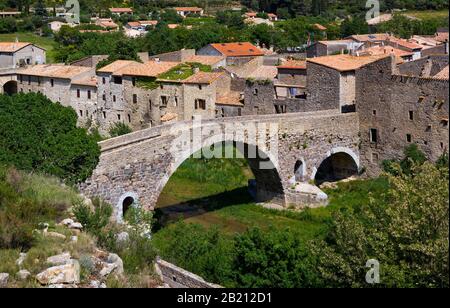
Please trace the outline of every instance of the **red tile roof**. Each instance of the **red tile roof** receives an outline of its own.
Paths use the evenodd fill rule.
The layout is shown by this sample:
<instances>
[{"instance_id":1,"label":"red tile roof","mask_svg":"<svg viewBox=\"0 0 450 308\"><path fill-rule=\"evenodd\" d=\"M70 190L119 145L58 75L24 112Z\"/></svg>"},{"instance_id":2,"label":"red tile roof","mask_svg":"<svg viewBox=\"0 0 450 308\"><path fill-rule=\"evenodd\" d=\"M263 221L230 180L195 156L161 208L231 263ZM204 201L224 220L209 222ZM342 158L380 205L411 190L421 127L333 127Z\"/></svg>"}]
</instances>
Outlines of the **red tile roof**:
<instances>
[{"instance_id":1,"label":"red tile roof","mask_svg":"<svg viewBox=\"0 0 450 308\"><path fill-rule=\"evenodd\" d=\"M338 54L340 55L336 55L326 56L306 59L308 63L309 62L325 66L342 72L345 71L350 71L358 69L366 65L384 58L389 57L389 55L380 55L374 56L370 55L360 56L355 56L343 54Z\"/></svg>"},{"instance_id":2,"label":"red tile roof","mask_svg":"<svg viewBox=\"0 0 450 308\"><path fill-rule=\"evenodd\" d=\"M313 25L315 28L321 31L323 31L327 30L327 28L320 24L317 23Z\"/></svg>"},{"instance_id":3,"label":"red tile roof","mask_svg":"<svg viewBox=\"0 0 450 308\"><path fill-rule=\"evenodd\" d=\"M31 45L31 43L27 42L0 42L0 52L15 52L29 45Z\"/></svg>"},{"instance_id":4,"label":"red tile roof","mask_svg":"<svg viewBox=\"0 0 450 308\"><path fill-rule=\"evenodd\" d=\"M219 43L211 44L211 46L227 57L254 56L261 56L265 54L258 48L252 44L248 42L237 42L235 43Z\"/></svg>"},{"instance_id":5,"label":"red tile roof","mask_svg":"<svg viewBox=\"0 0 450 308\"><path fill-rule=\"evenodd\" d=\"M302 60L288 60L282 64L278 66L278 68L285 69L306 69L306 61Z\"/></svg>"},{"instance_id":6,"label":"red tile roof","mask_svg":"<svg viewBox=\"0 0 450 308\"><path fill-rule=\"evenodd\" d=\"M399 46L412 50L422 49L423 47L420 45L416 43L402 39L397 38L393 37L390 37L386 40L396 46Z\"/></svg>"},{"instance_id":7,"label":"red tile roof","mask_svg":"<svg viewBox=\"0 0 450 308\"><path fill-rule=\"evenodd\" d=\"M199 72L184 80L184 83L193 84L210 84L216 80L225 73L223 72Z\"/></svg>"},{"instance_id":8,"label":"red tile roof","mask_svg":"<svg viewBox=\"0 0 450 308\"><path fill-rule=\"evenodd\" d=\"M109 8L109 10L113 13L126 13L133 12L133 9L131 8Z\"/></svg>"},{"instance_id":9,"label":"red tile roof","mask_svg":"<svg viewBox=\"0 0 450 308\"><path fill-rule=\"evenodd\" d=\"M431 77L439 79L444 79L448 80L449 78L449 67L448 65L437 74Z\"/></svg>"},{"instance_id":10,"label":"red tile roof","mask_svg":"<svg viewBox=\"0 0 450 308\"><path fill-rule=\"evenodd\" d=\"M195 12L199 12L203 10L202 8L196 7L175 7L173 8L177 11L182 11Z\"/></svg>"}]
</instances>

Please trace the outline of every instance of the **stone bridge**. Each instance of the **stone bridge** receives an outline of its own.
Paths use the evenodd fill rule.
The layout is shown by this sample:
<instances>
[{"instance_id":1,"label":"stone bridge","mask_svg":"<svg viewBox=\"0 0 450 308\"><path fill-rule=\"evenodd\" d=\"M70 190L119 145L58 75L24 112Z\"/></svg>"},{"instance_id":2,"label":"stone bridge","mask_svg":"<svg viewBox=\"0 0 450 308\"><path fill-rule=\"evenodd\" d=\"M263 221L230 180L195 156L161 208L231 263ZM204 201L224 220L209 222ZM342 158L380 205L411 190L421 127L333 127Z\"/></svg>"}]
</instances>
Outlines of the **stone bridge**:
<instances>
[{"instance_id":1,"label":"stone bridge","mask_svg":"<svg viewBox=\"0 0 450 308\"><path fill-rule=\"evenodd\" d=\"M87 197L99 196L114 206L116 217L120 221L127 207L136 202L147 209L153 210L166 183L182 162L201 149L219 149L218 144L222 142L233 143L247 159L255 177L257 201L268 201L284 205L305 202L305 194L295 188L295 183L320 182L330 179L343 178L358 173L360 168L358 144L359 123L356 113L341 114L337 110L322 112L297 113L213 119L201 121L187 121L159 126L139 131L100 142L101 152L100 161L91 178L80 185L80 189ZM207 151L205 155L210 155L212 151ZM201 138L197 137L200 130ZM256 133L251 130L256 127Z\"/></svg>"}]
</instances>

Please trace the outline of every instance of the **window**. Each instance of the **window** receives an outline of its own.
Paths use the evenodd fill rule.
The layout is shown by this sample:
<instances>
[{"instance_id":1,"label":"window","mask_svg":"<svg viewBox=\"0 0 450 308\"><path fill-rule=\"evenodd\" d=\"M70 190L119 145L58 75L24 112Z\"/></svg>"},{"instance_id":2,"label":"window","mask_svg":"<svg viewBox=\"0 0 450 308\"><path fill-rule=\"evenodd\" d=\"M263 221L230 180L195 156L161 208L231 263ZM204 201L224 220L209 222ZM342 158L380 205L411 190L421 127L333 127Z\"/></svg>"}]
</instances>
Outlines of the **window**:
<instances>
[{"instance_id":1,"label":"window","mask_svg":"<svg viewBox=\"0 0 450 308\"><path fill-rule=\"evenodd\" d=\"M206 110L206 101L203 99L196 99L195 102L195 109L199 109Z\"/></svg>"},{"instance_id":2,"label":"window","mask_svg":"<svg viewBox=\"0 0 450 308\"><path fill-rule=\"evenodd\" d=\"M133 103L136 104L137 102L137 94L133 94Z\"/></svg>"},{"instance_id":3,"label":"window","mask_svg":"<svg viewBox=\"0 0 450 308\"><path fill-rule=\"evenodd\" d=\"M121 115L119 114L117 114L117 117L120 122L121 119Z\"/></svg>"},{"instance_id":4,"label":"window","mask_svg":"<svg viewBox=\"0 0 450 308\"><path fill-rule=\"evenodd\" d=\"M253 95L257 96L258 94L258 89L256 88L254 89L253 90Z\"/></svg>"},{"instance_id":5,"label":"window","mask_svg":"<svg viewBox=\"0 0 450 308\"><path fill-rule=\"evenodd\" d=\"M412 142L412 135L411 134L407 134L406 136L407 142Z\"/></svg>"},{"instance_id":6,"label":"window","mask_svg":"<svg viewBox=\"0 0 450 308\"><path fill-rule=\"evenodd\" d=\"M432 128L431 124L430 126L429 124L426 129L426 132L431 132Z\"/></svg>"},{"instance_id":7,"label":"window","mask_svg":"<svg viewBox=\"0 0 450 308\"><path fill-rule=\"evenodd\" d=\"M41 78L39 77L37 77L39 87L41 84Z\"/></svg>"},{"instance_id":8,"label":"window","mask_svg":"<svg viewBox=\"0 0 450 308\"><path fill-rule=\"evenodd\" d=\"M105 77L102 77L102 83L105 84L106 82L106 81Z\"/></svg>"},{"instance_id":9,"label":"window","mask_svg":"<svg viewBox=\"0 0 450 308\"><path fill-rule=\"evenodd\" d=\"M31 76L28 76L28 85L32 84L31 83Z\"/></svg>"},{"instance_id":10,"label":"window","mask_svg":"<svg viewBox=\"0 0 450 308\"><path fill-rule=\"evenodd\" d=\"M54 79L50 79L51 87L54 87Z\"/></svg>"},{"instance_id":11,"label":"window","mask_svg":"<svg viewBox=\"0 0 450 308\"><path fill-rule=\"evenodd\" d=\"M444 147L444 143L442 142L440 142L440 146L442 150Z\"/></svg>"},{"instance_id":12,"label":"window","mask_svg":"<svg viewBox=\"0 0 450 308\"><path fill-rule=\"evenodd\" d=\"M377 129L371 128L370 131L370 142L377 143L378 139L377 133Z\"/></svg>"},{"instance_id":13,"label":"window","mask_svg":"<svg viewBox=\"0 0 450 308\"><path fill-rule=\"evenodd\" d=\"M199 90L202 90L202 85L199 84L198 87Z\"/></svg>"},{"instance_id":14,"label":"window","mask_svg":"<svg viewBox=\"0 0 450 308\"><path fill-rule=\"evenodd\" d=\"M83 117L83 112L84 111L80 110L79 109L80 117Z\"/></svg>"},{"instance_id":15,"label":"window","mask_svg":"<svg viewBox=\"0 0 450 308\"><path fill-rule=\"evenodd\" d=\"M131 123L131 116L132 115L128 114L128 122Z\"/></svg>"},{"instance_id":16,"label":"window","mask_svg":"<svg viewBox=\"0 0 450 308\"><path fill-rule=\"evenodd\" d=\"M77 98L80 98L80 89L78 89L76 90L77 94Z\"/></svg>"},{"instance_id":17,"label":"window","mask_svg":"<svg viewBox=\"0 0 450 308\"><path fill-rule=\"evenodd\" d=\"M103 119L106 119L106 113L107 112L103 111Z\"/></svg>"},{"instance_id":18,"label":"window","mask_svg":"<svg viewBox=\"0 0 450 308\"><path fill-rule=\"evenodd\" d=\"M373 110L372 113L375 117L377 115L377 111L375 110Z\"/></svg>"},{"instance_id":19,"label":"window","mask_svg":"<svg viewBox=\"0 0 450 308\"><path fill-rule=\"evenodd\" d=\"M413 120L414 119L414 115L413 111L409 111L409 120Z\"/></svg>"},{"instance_id":20,"label":"window","mask_svg":"<svg viewBox=\"0 0 450 308\"><path fill-rule=\"evenodd\" d=\"M178 107L178 97L175 97L175 107Z\"/></svg>"},{"instance_id":21,"label":"window","mask_svg":"<svg viewBox=\"0 0 450 308\"><path fill-rule=\"evenodd\" d=\"M162 107L166 107L167 106L167 102L168 102L167 96L161 96L161 105Z\"/></svg>"},{"instance_id":22,"label":"window","mask_svg":"<svg viewBox=\"0 0 450 308\"><path fill-rule=\"evenodd\" d=\"M447 127L448 125L448 119L442 119L440 122L443 127Z\"/></svg>"},{"instance_id":23,"label":"window","mask_svg":"<svg viewBox=\"0 0 450 308\"><path fill-rule=\"evenodd\" d=\"M419 103L422 103L424 101L425 97L426 96L420 96L418 100Z\"/></svg>"},{"instance_id":24,"label":"window","mask_svg":"<svg viewBox=\"0 0 450 308\"><path fill-rule=\"evenodd\" d=\"M122 77L116 76L114 76L113 79L114 83L117 84L122 84Z\"/></svg>"},{"instance_id":25,"label":"window","mask_svg":"<svg viewBox=\"0 0 450 308\"><path fill-rule=\"evenodd\" d=\"M106 94L103 94L102 97L103 101L106 101Z\"/></svg>"},{"instance_id":26,"label":"window","mask_svg":"<svg viewBox=\"0 0 450 308\"><path fill-rule=\"evenodd\" d=\"M87 93L87 98L90 99L91 99L91 90L88 90Z\"/></svg>"},{"instance_id":27,"label":"window","mask_svg":"<svg viewBox=\"0 0 450 308\"><path fill-rule=\"evenodd\" d=\"M134 87L136 84L136 78L133 77L132 80L132 86Z\"/></svg>"},{"instance_id":28,"label":"window","mask_svg":"<svg viewBox=\"0 0 450 308\"><path fill-rule=\"evenodd\" d=\"M19 75L19 79L21 84L23 83L23 75Z\"/></svg>"},{"instance_id":29,"label":"window","mask_svg":"<svg viewBox=\"0 0 450 308\"><path fill-rule=\"evenodd\" d=\"M116 97L117 96L113 95L113 102L116 102Z\"/></svg>"},{"instance_id":30,"label":"window","mask_svg":"<svg viewBox=\"0 0 450 308\"><path fill-rule=\"evenodd\" d=\"M240 108L238 108L238 116L241 116L242 114L242 109Z\"/></svg>"}]
</instances>

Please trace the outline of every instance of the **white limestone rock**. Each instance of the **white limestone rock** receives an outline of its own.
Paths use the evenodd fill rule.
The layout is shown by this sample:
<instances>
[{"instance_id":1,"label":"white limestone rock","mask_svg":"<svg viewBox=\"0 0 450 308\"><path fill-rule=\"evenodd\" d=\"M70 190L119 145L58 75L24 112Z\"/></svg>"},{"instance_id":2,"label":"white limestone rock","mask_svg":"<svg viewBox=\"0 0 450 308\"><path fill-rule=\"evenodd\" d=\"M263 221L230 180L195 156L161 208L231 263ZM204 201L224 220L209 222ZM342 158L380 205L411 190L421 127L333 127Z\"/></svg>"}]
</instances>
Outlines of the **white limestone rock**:
<instances>
[{"instance_id":1,"label":"white limestone rock","mask_svg":"<svg viewBox=\"0 0 450 308\"><path fill-rule=\"evenodd\" d=\"M69 252L66 252L61 254L52 256L47 258L46 262L51 265L54 266L60 265L64 265L70 262L71 258L71 256Z\"/></svg>"},{"instance_id":2,"label":"white limestone rock","mask_svg":"<svg viewBox=\"0 0 450 308\"><path fill-rule=\"evenodd\" d=\"M80 281L80 266L78 260L72 260L67 264L52 267L45 270L37 275L36 278L42 285L67 284L78 284Z\"/></svg>"},{"instance_id":3,"label":"white limestone rock","mask_svg":"<svg viewBox=\"0 0 450 308\"><path fill-rule=\"evenodd\" d=\"M19 280L24 280L28 279L31 275L31 273L27 270L20 270L16 275Z\"/></svg>"},{"instance_id":4,"label":"white limestone rock","mask_svg":"<svg viewBox=\"0 0 450 308\"><path fill-rule=\"evenodd\" d=\"M9 274L7 273L0 273L0 288L6 288L8 283L9 278Z\"/></svg>"}]
</instances>

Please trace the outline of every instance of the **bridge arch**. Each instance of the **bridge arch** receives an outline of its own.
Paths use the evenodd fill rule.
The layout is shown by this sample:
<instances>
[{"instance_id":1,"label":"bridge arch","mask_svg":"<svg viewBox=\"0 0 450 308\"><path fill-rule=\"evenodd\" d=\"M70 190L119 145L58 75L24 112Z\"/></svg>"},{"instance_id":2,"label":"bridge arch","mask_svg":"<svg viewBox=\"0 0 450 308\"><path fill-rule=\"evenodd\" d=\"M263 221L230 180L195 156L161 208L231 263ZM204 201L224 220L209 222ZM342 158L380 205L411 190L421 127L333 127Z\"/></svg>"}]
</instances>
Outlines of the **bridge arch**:
<instances>
[{"instance_id":1,"label":"bridge arch","mask_svg":"<svg viewBox=\"0 0 450 308\"><path fill-rule=\"evenodd\" d=\"M311 178L318 186L324 182L329 181L335 181L344 179L354 175L358 175L360 168L360 163L358 155L354 151L349 148L343 147L336 147L327 152L324 158L322 158L312 171Z\"/></svg>"},{"instance_id":2,"label":"bridge arch","mask_svg":"<svg viewBox=\"0 0 450 308\"><path fill-rule=\"evenodd\" d=\"M139 197L137 193L133 192L126 192L120 196L119 200L116 205L115 210L116 221L119 223L122 223L125 215L129 208L134 205L139 204Z\"/></svg>"},{"instance_id":3,"label":"bridge arch","mask_svg":"<svg viewBox=\"0 0 450 308\"><path fill-rule=\"evenodd\" d=\"M223 149L224 146L233 146L239 151L242 156L229 158L245 158L247 161L256 181L256 188L255 197L257 202L271 201L275 203L279 203L284 204L285 200L283 184L279 171L278 160L271 155L269 151L264 151L254 144L230 140L216 141L200 145L194 145L190 151L185 151L175 157L173 161L170 165L159 183L157 190L157 195L155 201L155 205L160 195L170 178L176 171L181 164L194 154L206 148L215 147ZM255 158L253 154L257 154Z\"/></svg>"}]
</instances>

